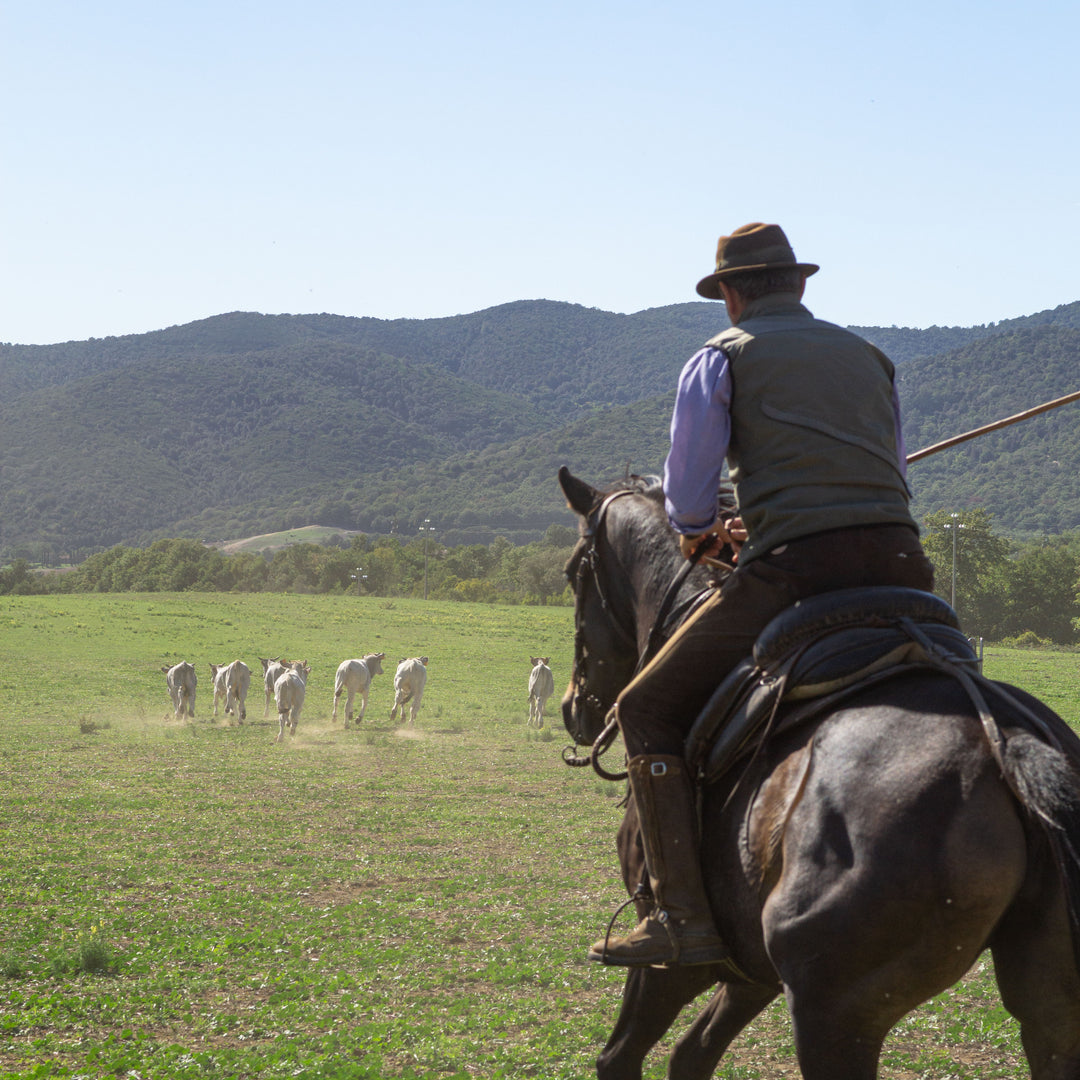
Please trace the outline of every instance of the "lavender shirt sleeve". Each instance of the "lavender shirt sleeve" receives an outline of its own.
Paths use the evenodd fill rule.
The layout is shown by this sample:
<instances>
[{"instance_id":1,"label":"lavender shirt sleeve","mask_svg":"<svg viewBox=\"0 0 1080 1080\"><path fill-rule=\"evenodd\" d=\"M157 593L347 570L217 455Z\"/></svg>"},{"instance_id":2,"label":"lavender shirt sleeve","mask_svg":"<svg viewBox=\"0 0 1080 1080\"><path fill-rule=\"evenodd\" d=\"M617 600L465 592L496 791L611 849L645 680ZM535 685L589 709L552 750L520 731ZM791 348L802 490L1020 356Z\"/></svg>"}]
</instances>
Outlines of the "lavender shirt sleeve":
<instances>
[{"instance_id":1,"label":"lavender shirt sleeve","mask_svg":"<svg viewBox=\"0 0 1080 1080\"><path fill-rule=\"evenodd\" d=\"M706 347L695 354L686 364L680 376L671 424L671 447L664 467L664 488L667 512L673 528L679 533L692 535L707 531L717 520L717 497L724 460L730 437L730 409L732 386L727 357L718 349Z\"/></svg>"}]
</instances>

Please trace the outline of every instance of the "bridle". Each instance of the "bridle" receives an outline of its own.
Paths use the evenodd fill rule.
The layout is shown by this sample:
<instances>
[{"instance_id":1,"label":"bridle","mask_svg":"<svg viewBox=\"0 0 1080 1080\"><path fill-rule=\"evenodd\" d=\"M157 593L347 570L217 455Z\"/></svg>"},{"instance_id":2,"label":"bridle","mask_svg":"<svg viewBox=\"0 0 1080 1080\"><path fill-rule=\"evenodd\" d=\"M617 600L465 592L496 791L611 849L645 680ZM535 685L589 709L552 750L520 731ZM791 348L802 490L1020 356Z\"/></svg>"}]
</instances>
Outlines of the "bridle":
<instances>
[{"instance_id":1,"label":"bridle","mask_svg":"<svg viewBox=\"0 0 1080 1080\"><path fill-rule=\"evenodd\" d=\"M599 562L599 544L608 509L618 498L637 493L632 489L621 489L607 495L586 519L582 532L584 546L577 556L573 571L575 600L573 688L570 708L574 716L580 716L586 708L607 712L605 727L590 746L588 755L578 755L578 742L581 732L574 732L575 746L565 748L562 756L565 763L573 767L589 765L605 780L622 780L626 773L614 774L605 771L598 759L612 744L618 730L613 708L587 689L587 652L585 641L585 622L586 598L591 585L619 641L637 659L631 678L638 674L668 637L670 625L681 623L690 609L701 599L704 593L697 594L672 613L673 604L687 578L699 560L698 551L687 559L668 585L655 616L644 648L639 650L637 634L629 629L615 610L603 588Z\"/></svg>"},{"instance_id":2,"label":"bridle","mask_svg":"<svg viewBox=\"0 0 1080 1080\"><path fill-rule=\"evenodd\" d=\"M602 584L599 563L599 541L608 509L617 499L633 493L628 489L621 489L606 496L586 520L582 532L583 547L576 556L576 565L573 570L575 599L572 714L579 717L587 707L601 712L606 706L595 694L586 690L588 684L587 669L588 652L585 641L585 612L590 585L594 589L601 606L608 614L610 623L622 645L636 653L638 648L636 634L632 633L614 611ZM563 753L563 760L572 765L588 764L588 759L582 760L577 756L577 741L574 747L568 748ZM581 731L573 732L576 741L580 739Z\"/></svg>"}]
</instances>

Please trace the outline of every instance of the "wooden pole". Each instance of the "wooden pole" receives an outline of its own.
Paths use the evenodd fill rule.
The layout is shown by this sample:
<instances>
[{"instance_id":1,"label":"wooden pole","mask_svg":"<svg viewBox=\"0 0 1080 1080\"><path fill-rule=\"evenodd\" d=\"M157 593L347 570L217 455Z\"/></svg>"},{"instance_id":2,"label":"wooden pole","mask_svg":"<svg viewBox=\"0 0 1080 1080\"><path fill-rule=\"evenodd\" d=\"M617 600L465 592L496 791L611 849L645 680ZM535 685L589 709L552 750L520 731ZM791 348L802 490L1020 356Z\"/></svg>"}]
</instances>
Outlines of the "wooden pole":
<instances>
[{"instance_id":1,"label":"wooden pole","mask_svg":"<svg viewBox=\"0 0 1080 1080\"><path fill-rule=\"evenodd\" d=\"M1031 417L1076 400L1080 399L1080 390L1079 390L1009 417L980 427L921 449L907 456L906 461L910 464L934 453L960 443Z\"/></svg>"}]
</instances>

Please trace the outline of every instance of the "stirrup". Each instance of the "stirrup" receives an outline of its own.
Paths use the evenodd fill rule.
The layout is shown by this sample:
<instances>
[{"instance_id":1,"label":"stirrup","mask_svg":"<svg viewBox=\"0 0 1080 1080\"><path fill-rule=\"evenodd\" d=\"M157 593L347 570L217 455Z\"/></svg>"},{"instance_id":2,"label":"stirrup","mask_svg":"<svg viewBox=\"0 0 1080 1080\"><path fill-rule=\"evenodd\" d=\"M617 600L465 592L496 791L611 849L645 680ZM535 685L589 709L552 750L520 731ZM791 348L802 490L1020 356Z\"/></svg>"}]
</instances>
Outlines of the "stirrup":
<instances>
[{"instance_id":1,"label":"stirrup","mask_svg":"<svg viewBox=\"0 0 1080 1080\"><path fill-rule=\"evenodd\" d=\"M663 967L669 965L678 965L682 950L680 941L672 928L670 917L667 911L655 905L645 919L652 919L664 927L672 950L672 958L663 964L641 965L646 966ZM609 960L608 947L616 920L627 907L642 897L636 893L618 906L608 923L603 940L603 947L597 960L607 966L629 966L623 963ZM646 893L639 886L639 892ZM590 959L594 955L590 949Z\"/></svg>"},{"instance_id":2,"label":"stirrup","mask_svg":"<svg viewBox=\"0 0 1080 1080\"><path fill-rule=\"evenodd\" d=\"M614 965L609 965L608 956L608 944L610 940L615 922L624 910L630 905L636 902L638 898L636 894L618 906L609 921L604 936L604 946L600 956L600 962L609 966L616 966Z\"/></svg>"}]
</instances>

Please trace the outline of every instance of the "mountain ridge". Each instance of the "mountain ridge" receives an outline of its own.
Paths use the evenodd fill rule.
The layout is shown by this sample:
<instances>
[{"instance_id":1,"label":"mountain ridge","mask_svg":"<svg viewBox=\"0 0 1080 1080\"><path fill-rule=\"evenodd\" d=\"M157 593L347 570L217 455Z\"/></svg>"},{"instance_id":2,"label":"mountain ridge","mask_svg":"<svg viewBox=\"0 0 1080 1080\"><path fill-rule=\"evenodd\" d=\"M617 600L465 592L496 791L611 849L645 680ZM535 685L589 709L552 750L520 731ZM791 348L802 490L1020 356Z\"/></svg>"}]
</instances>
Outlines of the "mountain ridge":
<instances>
[{"instance_id":1,"label":"mountain ridge","mask_svg":"<svg viewBox=\"0 0 1080 1080\"><path fill-rule=\"evenodd\" d=\"M727 322L721 305L694 302L623 314L541 299L518 301L465 315L425 320L232 312L150 333L41 346L0 345L0 553L27 544L86 550L118 543L143 544L164 536L237 537L313 523L372 532L409 531L423 517L438 517L445 542L535 539L551 522L571 522L554 478L560 463L597 482L610 481L626 471L657 472L662 467L673 389L684 360ZM856 328L895 361L909 451L1072 391L1080 381L1080 302L984 327ZM1080 528L1080 450L1066 417L1050 415L913 465L914 507L920 515L949 505L991 504L1003 529L1032 533ZM1021 498L1013 470L1030 472Z\"/></svg>"}]
</instances>

